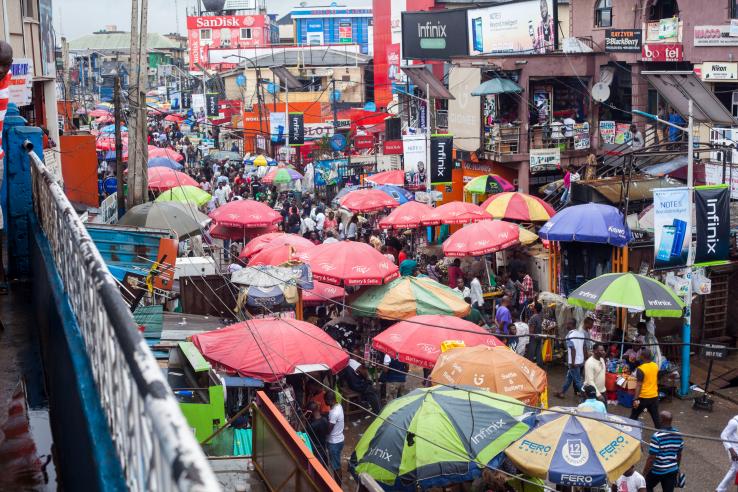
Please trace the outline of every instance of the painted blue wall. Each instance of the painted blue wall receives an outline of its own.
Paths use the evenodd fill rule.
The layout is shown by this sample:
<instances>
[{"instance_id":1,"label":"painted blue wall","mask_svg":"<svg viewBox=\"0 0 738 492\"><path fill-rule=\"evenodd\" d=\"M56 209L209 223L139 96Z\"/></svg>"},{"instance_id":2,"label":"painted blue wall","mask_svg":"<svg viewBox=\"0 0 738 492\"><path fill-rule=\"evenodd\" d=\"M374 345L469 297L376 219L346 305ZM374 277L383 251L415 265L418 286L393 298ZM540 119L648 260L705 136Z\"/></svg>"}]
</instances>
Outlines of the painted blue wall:
<instances>
[{"instance_id":1,"label":"painted blue wall","mask_svg":"<svg viewBox=\"0 0 738 492\"><path fill-rule=\"evenodd\" d=\"M323 33L323 40L324 44L339 44L339 27L342 22L350 23L352 34L352 44L360 44L360 49L362 54L367 54L369 44L368 31L368 27L373 18L369 17L359 17L348 15L343 16L337 15L329 15L322 17L300 18L295 18L296 28L296 41L298 45L303 45L307 44L308 25L310 25L312 31L317 23L319 23Z\"/></svg>"}]
</instances>

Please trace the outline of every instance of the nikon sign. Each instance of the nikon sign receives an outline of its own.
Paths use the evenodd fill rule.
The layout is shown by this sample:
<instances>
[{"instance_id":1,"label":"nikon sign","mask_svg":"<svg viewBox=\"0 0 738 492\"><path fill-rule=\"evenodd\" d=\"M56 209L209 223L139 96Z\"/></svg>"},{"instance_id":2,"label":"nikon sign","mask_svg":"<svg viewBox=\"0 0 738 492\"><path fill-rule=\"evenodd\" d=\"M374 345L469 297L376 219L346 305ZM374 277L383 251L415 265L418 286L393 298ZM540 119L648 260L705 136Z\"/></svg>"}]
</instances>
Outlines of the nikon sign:
<instances>
[{"instance_id":1,"label":"nikon sign","mask_svg":"<svg viewBox=\"0 0 738 492\"><path fill-rule=\"evenodd\" d=\"M466 40L466 10L444 10L435 12L402 12L402 59L449 60L451 56L468 55L468 48Z\"/></svg>"}]
</instances>

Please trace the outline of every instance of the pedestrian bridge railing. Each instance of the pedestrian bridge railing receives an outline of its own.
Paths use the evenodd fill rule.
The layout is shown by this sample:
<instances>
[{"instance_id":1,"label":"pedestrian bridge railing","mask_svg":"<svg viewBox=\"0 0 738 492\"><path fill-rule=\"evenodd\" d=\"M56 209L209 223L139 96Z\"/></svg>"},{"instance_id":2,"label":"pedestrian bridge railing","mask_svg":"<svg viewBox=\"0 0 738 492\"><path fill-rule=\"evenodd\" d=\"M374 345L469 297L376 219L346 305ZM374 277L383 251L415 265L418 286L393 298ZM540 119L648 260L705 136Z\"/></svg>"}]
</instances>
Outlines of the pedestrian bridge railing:
<instances>
[{"instance_id":1,"label":"pedestrian bridge railing","mask_svg":"<svg viewBox=\"0 0 738 492\"><path fill-rule=\"evenodd\" d=\"M187 423L156 361L138 330L131 313L95 245L71 204L44 164L34 152L29 141L24 145L30 156L33 185L34 210L42 230L46 236L53 259L81 333L90 362L96 387L128 489L135 491L180 491L220 490L208 462Z\"/></svg>"}]
</instances>

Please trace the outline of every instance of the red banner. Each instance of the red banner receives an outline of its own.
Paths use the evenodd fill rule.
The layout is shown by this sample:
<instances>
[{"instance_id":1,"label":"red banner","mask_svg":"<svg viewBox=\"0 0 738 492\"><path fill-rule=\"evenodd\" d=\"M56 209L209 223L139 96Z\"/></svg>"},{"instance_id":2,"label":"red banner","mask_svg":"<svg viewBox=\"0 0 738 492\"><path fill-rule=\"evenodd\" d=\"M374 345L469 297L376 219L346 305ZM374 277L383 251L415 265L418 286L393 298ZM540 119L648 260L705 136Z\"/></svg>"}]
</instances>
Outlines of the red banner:
<instances>
[{"instance_id":1,"label":"red banner","mask_svg":"<svg viewBox=\"0 0 738 492\"><path fill-rule=\"evenodd\" d=\"M401 155L403 152L403 144L402 140L389 140L384 142L383 147L383 154L388 155Z\"/></svg>"},{"instance_id":2,"label":"red banner","mask_svg":"<svg viewBox=\"0 0 738 492\"><path fill-rule=\"evenodd\" d=\"M683 46L680 44L645 44L642 48L642 61L651 62L674 62L683 60Z\"/></svg>"},{"instance_id":3,"label":"red banner","mask_svg":"<svg viewBox=\"0 0 738 492\"><path fill-rule=\"evenodd\" d=\"M369 149L374 147L374 135L359 135L354 137L353 143L355 149Z\"/></svg>"}]
</instances>

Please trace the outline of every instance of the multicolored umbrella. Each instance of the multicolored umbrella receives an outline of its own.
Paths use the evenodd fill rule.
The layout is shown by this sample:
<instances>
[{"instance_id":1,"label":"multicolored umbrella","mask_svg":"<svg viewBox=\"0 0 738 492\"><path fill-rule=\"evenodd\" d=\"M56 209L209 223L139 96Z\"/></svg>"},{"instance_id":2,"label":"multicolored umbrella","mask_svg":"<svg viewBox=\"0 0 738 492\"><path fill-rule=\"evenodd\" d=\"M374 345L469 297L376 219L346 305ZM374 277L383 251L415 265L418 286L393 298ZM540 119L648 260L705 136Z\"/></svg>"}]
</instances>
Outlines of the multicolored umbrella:
<instances>
[{"instance_id":1,"label":"multicolored umbrella","mask_svg":"<svg viewBox=\"0 0 738 492\"><path fill-rule=\"evenodd\" d=\"M392 229L415 228L420 227L422 218L434 210L424 203L414 201L410 201L401 205L379 221L379 227L385 229Z\"/></svg>"},{"instance_id":2,"label":"multicolored umbrella","mask_svg":"<svg viewBox=\"0 0 738 492\"><path fill-rule=\"evenodd\" d=\"M263 203L252 200L236 200L227 203L215 209L209 215L217 224L230 227L247 228L251 228L264 227L276 224L282 221L282 217L280 213Z\"/></svg>"},{"instance_id":3,"label":"multicolored umbrella","mask_svg":"<svg viewBox=\"0 0 738 492\"><path fill-rule=\"evenodd\" d=\"M187 204L193 204L197 207L203 206L209 202L212 198L210 194L196 186L187 185L174 187L164 192L156 198L155 202L177 202Z\"/></svg>"},{"instance_id":4,"label":"multicolored umbrella","mask_svg":"<svg viewBox=\"0 0 738 492\"><path fill-rule=\"evenodd\" d=\"M374 338L372 343L374 348L404 362L432 369L441 353L441 344L448 341L462 341L465 346L487 345L492 346L501 346L505 344L481 327L473 323L454 316L438 315L423 315L412 317L394 324Z\"/></svg>"},{"instance_id":5,"label":"multicolored umbrella","mask_svg":"<svg viewBox=\"0 0 738 492\"><path fill-rule=\"evenodd\" d=\"M684 303L669 287L652 278L628 272L604 274L585 283L573 291L568 298L568 303L588 309L594 309L598 305L603 305L626 308L634 311L645 312L645 316L658 317L681 317L683 313Z\"/></svg>"},{"instance_id":6,"label":"multicolored umbrella","mask_svg":"<svg viewBox=\"0 0 738 492\"><path fill-rule=\"evenodd\" d=\"M501 219L515 220L527 222L543 221L547 221L556 213L553 207L540 198L520 192L506 192L493 195L482 203L481 207L494 218Z\"/></svg>"},{"instance_id":7,"label":"multicolored umbrella","mask_svg":"<svg viewBox=\"0 0 738 492\"><path fill-rule=\"evenodd\" d=\"M244 164L251 165L256 167L265 166L273 166L277 165L277 161L276 161L270 157L261 154L249 157L244 159Z\"/></svg>"},{"instance_id":8,"label":"multicolored umbrella","mask_svg":"<svg viewBox=\"0 0 738 492\"><path fill-rule=\"evenodd\" d=\"M508 181L504 178L496 174L488 174L490 175L479 176L474 178L463 187L465 192L477 194L491 194L514 191L515 187Z\"/></svg>"},{"instance_id":9,"label":"multicolored umbrella","mask_svg":"<svg viewBox=\"0 0 738 492\"><path fill-rule=\"evenodd\" d=\"M336 285L354 286L367 285L381 285L398 277L399 273L398 267L376 249L367 244L353 241L342 241L333 243L319 245L308 251L303 256L303 261L310 265L314 276L317 280Z\"/></svg>"},{"instance_id":10,"label":"multicolored umbrella","mask_svg":"<svg viewBox=\"0 0 738 492\"><path fill-rule=\"evenodd\" d=\"M345 195L339 202L340 206L347 209L352 212L366 213L379 211L388 208L393 208L399 206L399 202L384 192L377 189L370 188L368 189L360 189L352 191Z\"/></svg>"},{"instance_id":11,"label":"multicolored umbrella","mask_svg":"<svg viewBox=\"0 0 738 492\"><path fill-rule=\"evenodd\" d=\"M183 169L183 165L176 161L163 157L156 157L149 160L147 164L148 168L161 167L167 168L179 171Z\"/></svg>"},{"instance_id":12,"label":"multicolored umbrella","mask_svg":"<svg viewBox=\"0 0 738 492\"><path fill-rule=\"evenodd\" d=\"M478 390L472 393L462 388L437 387L416 389L405 396L392 400L366 430L357 444L350 460L350 467L356 474L365 472L381 483L395 489L410 489L436 487L472 480L487 466L497 466L501 460L504 449L528 432L529 426L523 422L524 408L515 399Z\"/></svg>"},{"instance_id":13,"label":"multicolored umbrella","mask_svg":"<svg viewBox=\"0 0 738 492\"><path fill-rule=\"evenodd\" d=\"M164 167L155 167L147 169L148 183L148 188L155 191L164 191L179 186L193 186L197 187L199 183L187 174Z\"/></svg>"},{"instance_id":14,"label":"multicolored umbrella","mask_svg":"<svg viewBox=\"0 0 738 492\"><path fill-rule=\"evenodd\" d=\"M296 180L302 179L303 176L296 170L288 168L276 168L267 173L261 180L264 184L289 184Z\"/></svg>"},{"instance_id":15,"label":"multicolored umbrella","mask_svg":"<svg viewBox=\"0 0 738 492\"><path fill-rule=\"evenodd\" d=\"M421 221L423 225L456 224L466 224L486 219L490 219L492 217L483 210L479 206L472 203L455 201L444 204L434 209L423 217Z\"/></svg>"},{"instance_id":16,"label":"multicolored umbrella","mask_svg":"<svg viewBox=\"0 0 738 492\"><path fill-rule=\"evenodd\" d=\"M458 347L441 354L430 376L434 384L471 386L483 390L501 394L513 398L531 406L547 406L547 377L546 372L529 360L504 346L491 347L484 345L472 347Z\"/></svg>"},{"instance_id":17,"label":"multicolored umbrella","mask_svg":"<svg viewBox=\"0 0 738 492\"><path fill-rule=\"evenodd\" d=\"M390 171L384 171L370 176L365 179L368 183L375 185L386 185L403 186L405 179L405 174L403 170L392 170Z\"/></svg>"},{"instance_id":18,"label":"multicolored umbrella","mask_svg":"<svg viewBox=\"0 0 738 492\"><path fill-rule=\"evenodd\" d=\"M543 225L538 233L541 238L552 241L585 242L607 244L620 247L625 246L633 238L621 212L613 206L593 203L565 207Z\"/></svg>"},{"instance_id":19,"label":"multicolored umbrella","mask_svg":"<svg viewBox=\"0 0 738 492\"><path fill-rule=\"evenodd\" d=\"M471 306L465 302L460 293L427 277L416 277L406 276L394 280L387 284L369 289L351 303L351 308L354 314L360 316L371 316L388 319L404 319L419 315L429 315L440 314L461 317L468 316Z\"/></svg>"},{"instance_id":20,"label":"multicolored umbrella","mask_svg":"<svg viewBox=\"0 0 738 492\"><path fill-rule=\"evenodd\" d=\"M282 245L290 245L294 247L297 252L303 252L315 246L310 240L296 234L290 234L282 232L275 232L261 235L250 241L244 247L239 254L239 258L244 259L248 258L258 253L264 249Z\"/></svg>"},{"instance_id":21,"label":"multicolored umbrella","mask_svg":"<svg viewBox=\"0 0 738 492\"><path fill-rule=\"evenodd\" d=\"M641 455L640 443L642 430L639 422L614 415L582 411L575 408L554 407L555 412L545 411L537 417L538 426L524 437L511 445L505 453L520 470L532 476L547 480L553 483L569 486L597 487L616 480L631 466L639 462ZM595 417L600 420L589 419L587 415Z\"/></svg>"},{"instance_id":22,"label":"multicolored umbrella","mask_svg":"<svg viewBox=\"0 0 738 492\"><path fill-rule=\"evenodd\" d=\"M480 256L499 251L520 243L521 230L517 224L498 220L485 220L461 228L444 241L442 248L444 255L453 257Z\"/></svg>"}]
</instances>

